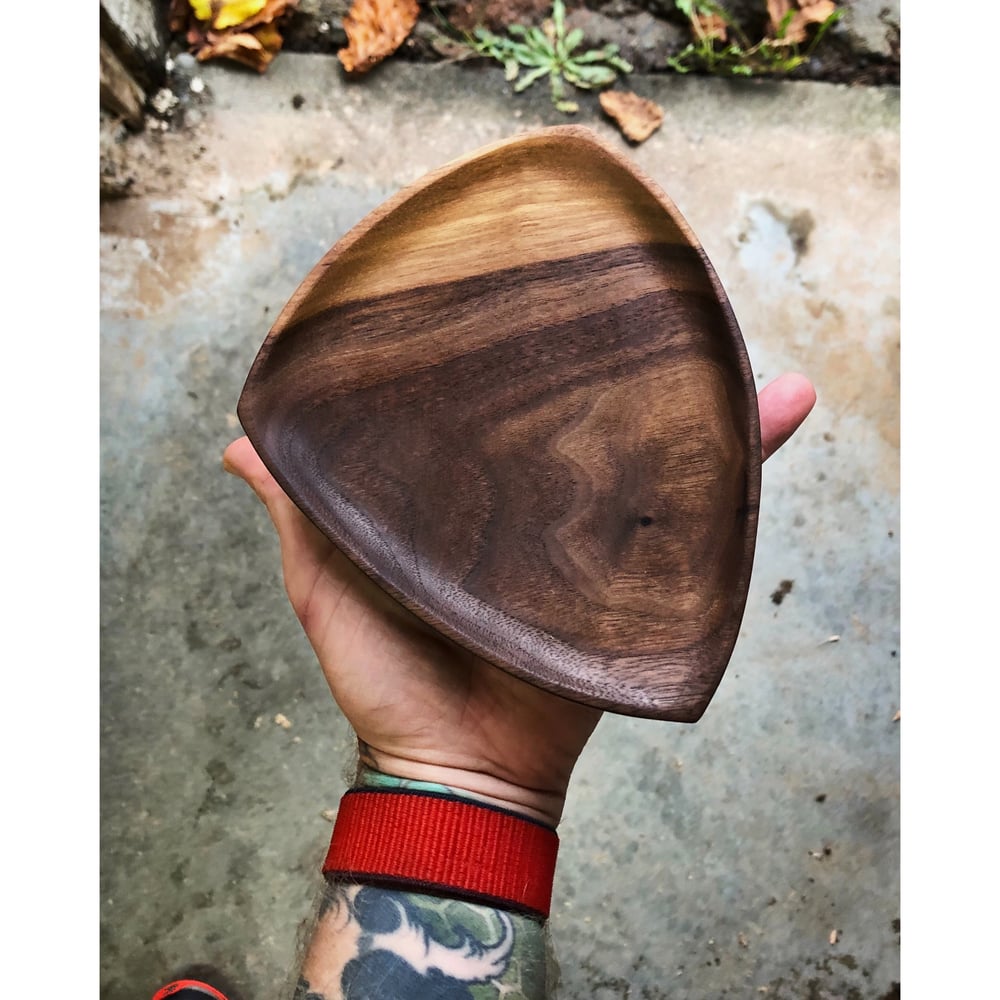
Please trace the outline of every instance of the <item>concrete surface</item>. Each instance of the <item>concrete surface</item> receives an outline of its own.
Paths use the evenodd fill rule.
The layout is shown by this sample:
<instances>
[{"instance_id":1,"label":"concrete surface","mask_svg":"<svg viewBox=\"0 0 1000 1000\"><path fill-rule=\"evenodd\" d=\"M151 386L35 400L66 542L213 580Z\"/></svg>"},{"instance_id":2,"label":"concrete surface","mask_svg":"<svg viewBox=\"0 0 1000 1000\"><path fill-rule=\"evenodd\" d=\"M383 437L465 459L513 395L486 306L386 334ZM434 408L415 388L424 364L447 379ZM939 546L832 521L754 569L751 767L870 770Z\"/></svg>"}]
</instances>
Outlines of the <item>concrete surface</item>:
<instances>
[{"instance_id":1,"label":"concrete surface","mask_svg":"<svg viewBox=\"0 0 1000 1000\"><path fill-rule=\"evenodd\" d=\"M718 694L701 722L688 727L606 716L580 762L564 821L551 929L565 998L890 998L899 979L899 558L898 92L810 84L738 84L683 78L639 79L633 85L667 110L662 130L629 154L667 190L700 236L731 297L761 384L788 368L805 371L816 381L820 402L800 434L765 467L757 560L741 638ZM334 705L283 595L276 543L262 507L219 467L222 449L239 431L234 411L245 374L274 316L323 251L386 196L429 169L489 141L560 119L541 92L513 100L498 71L388 64L363 84L347 86L330 58L283 54L263 79L215 65L196 68L207 84L195 129L133 138L134 197L103 206L101 241L102 299L102 998L135 1000L191 962L222 968L247 998L274 997L295 971L296 934L312 908L331 825L320 813L336 806L351 765L351 733ZM588 102L579 118L620 143ZM795 583L779 605L771 597L785 579Z\"/></svg>"}]
</instances>

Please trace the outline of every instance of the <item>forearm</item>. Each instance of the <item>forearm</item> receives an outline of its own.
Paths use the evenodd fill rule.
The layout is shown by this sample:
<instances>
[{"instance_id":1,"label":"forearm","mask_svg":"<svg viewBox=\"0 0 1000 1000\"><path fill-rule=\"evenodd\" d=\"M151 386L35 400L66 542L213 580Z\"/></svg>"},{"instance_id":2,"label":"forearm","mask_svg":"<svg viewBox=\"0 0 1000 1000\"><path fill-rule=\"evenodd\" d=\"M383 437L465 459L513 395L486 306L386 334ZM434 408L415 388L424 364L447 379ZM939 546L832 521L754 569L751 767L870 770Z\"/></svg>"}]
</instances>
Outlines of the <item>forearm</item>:
<instances>
[{"instance_id":1,"label":"forearm","mask_svg":"<svg viewBox=\"0 0 1000 1000\"><path fill-rule=\"evenodd\" d=\"M550 969L545 918L487 902L473 902L441 890L426 893L401 886L384 886L339 875L328 875L301 969L294 1000L347 1000L355 997L376 1000L461 997L479 1000L495 997L545 1000ZM482 797L441 784L389 776L361 764L356 789L395 789L482 802Z\"/></svg>"},{"instance_id":2,"label":"forearm","mask_svg":"<svg viewBox=\"0 0 1000 1000\"><path fill-rule=\"evenodd\" d=\"M497 908L447 898L342 882L328 879L315 926L301 970L294 1000L431 1000L460 997L478 1000L495 997L529 1000L543 1000L546 996L546 931L541 921Z\"/></svg>"}]
</instances>

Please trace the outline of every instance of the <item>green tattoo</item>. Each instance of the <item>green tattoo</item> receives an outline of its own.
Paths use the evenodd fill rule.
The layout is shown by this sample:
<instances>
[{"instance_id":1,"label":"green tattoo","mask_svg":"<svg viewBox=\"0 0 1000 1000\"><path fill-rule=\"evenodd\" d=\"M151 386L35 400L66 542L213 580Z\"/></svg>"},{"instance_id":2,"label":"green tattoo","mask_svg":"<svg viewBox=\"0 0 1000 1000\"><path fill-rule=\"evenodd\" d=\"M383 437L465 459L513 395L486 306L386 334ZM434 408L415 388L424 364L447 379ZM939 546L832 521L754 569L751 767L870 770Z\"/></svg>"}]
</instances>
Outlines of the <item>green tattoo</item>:
<instances>
[{"instance_id":1,"label":"green tattoo","mask_svg":"<svg viewBox=\"0 0 1000 1000\"><path fill-rule=\"evenodd\" d=\"M402 778L380 772L363 763L359 767L355 787L378 788L401 788L474 798L470 793L462 792L440 783Z\"/></svg>"},{"instance_id":2,"label":"green tattoo","mask_svg":"<svg viewBox=\"0 0 1000 1000\"><path fill-rule=\"evenodd\" d=\"M542 924L528 917L487 906L457 900L375 887L329 882L296 999L304 1000L406 1000L413 997L429 1000L543 1000L546 995L546 932Z\"/></svg>"}]
</instances>

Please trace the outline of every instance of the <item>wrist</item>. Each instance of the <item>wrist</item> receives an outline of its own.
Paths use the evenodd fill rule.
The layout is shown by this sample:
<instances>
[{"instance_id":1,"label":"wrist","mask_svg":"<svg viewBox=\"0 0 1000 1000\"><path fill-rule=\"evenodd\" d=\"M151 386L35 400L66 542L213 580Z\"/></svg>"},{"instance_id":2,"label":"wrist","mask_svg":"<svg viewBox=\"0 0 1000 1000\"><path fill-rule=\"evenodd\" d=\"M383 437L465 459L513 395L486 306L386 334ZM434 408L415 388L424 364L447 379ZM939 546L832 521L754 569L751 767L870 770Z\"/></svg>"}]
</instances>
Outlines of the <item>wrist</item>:
<instances>
[{"instance_id":1,"label":"wrist","mask_svg":"<svg viewBox=\"0 0 1000 1000\"><path fill-rule=\"evenodd\" d=\"M359 762L354 788L406 788L443 793L469 800L499 807L556 828L563 812L565 794L525 787L482 771L428 763L383 752L359 741Z\"/></svg>"},{"instance_id":2,"label":"wrist","mask_svg":"<svg viewBox=\"0 0 1000 1000\"><path fill-rule=\"evenodd\" d=\"M367 775L379 781L375 787L355 787L347 791L341 801L323 871L331 881L442 896L518 912L543 921L548 918L559 840L553 826L496 805L445 791L412 787L425 782L385 785L381 776Z\"/></svg>"}]
</instances>

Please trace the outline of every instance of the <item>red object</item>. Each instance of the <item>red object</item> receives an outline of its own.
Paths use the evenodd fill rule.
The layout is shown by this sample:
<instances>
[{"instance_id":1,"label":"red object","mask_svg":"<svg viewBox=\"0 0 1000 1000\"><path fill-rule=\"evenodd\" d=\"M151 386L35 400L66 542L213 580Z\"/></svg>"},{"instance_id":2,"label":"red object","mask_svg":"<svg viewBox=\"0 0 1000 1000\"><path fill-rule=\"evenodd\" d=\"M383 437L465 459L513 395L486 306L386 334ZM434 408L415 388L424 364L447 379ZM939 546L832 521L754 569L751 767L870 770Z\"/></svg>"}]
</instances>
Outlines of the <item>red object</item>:
<instances>
[{"instance_id":1,"label":"red object","mask_svg":"<svg viewBox=\"0 0 1000 1000\"><path fill-rule=\"evenodd\" d=\"M228 1000L225 995L213 987L199 980L187 979L182 979L167 984L155 993L152 1000L166 1000L170 997L175 997L184 990L193 991L196 995L203 996L212 1000Z\"/></svg>"},{"instance_id":2,"label":"red object","mask_svg":"<svg viewBox=\"0 0 1000 1000\"><path fill-rule=\"evenodd\" d=\"M403 789L349 790L341 801L330 846L322 872L365 883L450 895L543 917L548 917L559 840L554 828L497 807L436 794Z\"/></svg>"}]
</instances>

